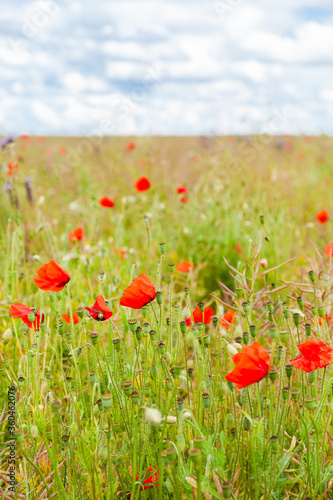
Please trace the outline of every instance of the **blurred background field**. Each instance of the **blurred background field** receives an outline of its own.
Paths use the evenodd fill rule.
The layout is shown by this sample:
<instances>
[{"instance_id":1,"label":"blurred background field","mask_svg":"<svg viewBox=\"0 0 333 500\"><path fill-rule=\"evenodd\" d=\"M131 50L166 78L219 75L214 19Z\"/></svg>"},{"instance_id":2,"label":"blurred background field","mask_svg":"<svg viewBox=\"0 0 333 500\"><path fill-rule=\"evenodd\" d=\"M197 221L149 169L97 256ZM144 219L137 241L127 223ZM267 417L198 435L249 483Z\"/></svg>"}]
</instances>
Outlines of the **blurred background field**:
<instances>
[{"instance_id":1,"label":"blurred background field","mask_svg":"<svg viewBox=\"0 0 333 500\"><path fill-rule=\"evenodd\" d=\"M317 137L257 136L189 137L72 138L23 136L2 148L1 203L1 259L3 271L2 295L6 294L6 279L10 280L14 297L19 273L23 273L27 293L32 293L32 278L40 264L52 258L66 267L78 269L91 277L89 288L92 295L98 271L111 272L113 283L109 295L117 296L128 281L133 268L155 272L159 256L159 241L167 242L167 262L191 261L195 266L191 278L198 300L205 299L218 288L218 279L233 287L223 256L236 268L249 259L252 244L258 244L260 229L259 215L264 215L275 246L277 263L296 257L288 267L289 277L299 277L306 260L314 251L313 243L321 252L332 238L331 220L322 226L316 219L316 213L323 209L333 213L333 200L331 196L333 145L332 139L325 136ZM13 244L18 268L10 275L6 258L13 250L7 246L9 240ZM271 242L264 240L262 256L267 258L269 268L274 266ZM72 244L67 237L78 225L84 228L84 239ZM135 181L145 175L152 185L148 191L138 192L135 188ZM112 197L114 208L101 207L98 200L104 196ZM143 263L147 241L146 222L151 236L146 261ZM186 196L176 193L179 187L189 188ZM175 278L184 286L184 276L179 272ZM9 176L8 164L19 165Z\"/></svg>"}]
</instances>

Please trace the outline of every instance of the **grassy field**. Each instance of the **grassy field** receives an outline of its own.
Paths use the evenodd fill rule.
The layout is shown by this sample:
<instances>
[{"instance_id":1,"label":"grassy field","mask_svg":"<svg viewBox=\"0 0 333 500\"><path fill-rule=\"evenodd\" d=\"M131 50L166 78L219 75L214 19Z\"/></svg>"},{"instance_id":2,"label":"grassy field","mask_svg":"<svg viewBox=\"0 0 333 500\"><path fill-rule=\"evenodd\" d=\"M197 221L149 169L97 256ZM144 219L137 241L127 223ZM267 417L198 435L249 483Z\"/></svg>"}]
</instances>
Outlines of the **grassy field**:
<instances>
[{"instance_id":1,"label":"grassy field","mask_svg":"<svg viewBox=\"0 0 333 500\"><path fill-rule=\"evenodd\" d=\"M264 136L228 137L48 138L23 136L2 147L0 242L1 265L0 460L0 493L4 499L99 499L236 498L242 500L333 499L332 348L332 247L332 185L333 139L328 137L278 137Z\"/></svg>"}]
</instances>

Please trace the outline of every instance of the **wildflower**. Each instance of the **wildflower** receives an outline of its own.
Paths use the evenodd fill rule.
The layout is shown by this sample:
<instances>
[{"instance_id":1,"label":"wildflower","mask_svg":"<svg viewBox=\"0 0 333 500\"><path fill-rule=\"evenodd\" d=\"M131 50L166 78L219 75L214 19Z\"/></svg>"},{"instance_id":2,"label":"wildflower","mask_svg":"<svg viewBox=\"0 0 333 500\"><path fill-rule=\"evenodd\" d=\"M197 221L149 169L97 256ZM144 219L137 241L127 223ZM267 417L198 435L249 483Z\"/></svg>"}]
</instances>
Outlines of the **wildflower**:
<instances>
[{"instance_id":1,"label":"wildflower","mask_svg":"<svg viewBox=\"0 0 333 500\"><path fill-rule=\"evenodd\" d=\"M18 164L8 163L7 166L8 170L7 171L7 176L12 176L18 168L19 167Z\"/></svg>"},{"instance_id":2,"label":"wildflower","mask_svg":"<svg viewBox=\"0 0 333 500\"><path fill-rule=\"evenodd\" d=\"M325 318L325 316L321 317L318 317L318 321L321 326L323 324L323 320L326 320L329 325L332 325L333 321L333 317L328 315L327 314Z\"/></svg>"},{"instance_id":3,"label":"wildflower","mask_svg":"<svg viewBox=\"0 0 333 500\"><path fill-rule=\"evenodd\" d=\"M38 277L33 278L36 284L41 290L58 292L62 290L70 280L70 275L53 260L51 260L48 262L43 264L37 271Z\"/></svg>"},{"instance_id":4,"label":"wildflower","mask_svg":"<svg viewBox=\"0 0 333 500\"><path fill-rule=\"evenodd\" d=\"M108 197L104 196L106 197L102 197L99 201L99 204L104 207L113 207L114 205L114 203L112 199Z\"/></svg>"},{"instance_id":5,"label":"wildflower","mask_svg":"<svg viewBox=\"0 0 333 500\"><path fill-rule=\"evenodd\" d=\"M146 408L145 411L145 418L147 422L153 424L157 424L161 423L162 419L162 415L158 409L154 408Z\"/></svg>"},{"instance_id":6,"label":"wildflower","mask_svg":"<svg viewBox=\"0 0 333 500\"><path fill-rule=\"evenodd\" d=\"M155 299L156 293L155 289L153 284L149 278L146 274L142 274L135 278L129 287L124 290L123 295L120 300L120 305L133 308L134 309L140 309L144 306L150 302Z\"/></svg>"},{"instance_id":7,"label":"wildflower","mask_svg":"<svg viewBox=\"0 0 333 500\"><path fill-rule=\"evenodd\" d=\"M189 190L186 186L182 186L177 188L177 193L180 194L184 194L189 192Z\"/></svg>"},{"instance_id":8,"label":"wildflower","mask_svg":"<svg viewBox=\"0 0 333 500\"><path fill-rule=\"evenodd\" d=\"M75 312L72 315L74 325L78 323L79 323L80 319L79 315ZM69 315L65 314L63 314L62 317L63 320L68 323L71 323L71 320Z\"/></svg>"},{"instance_id":9,"label":"wildflower","mask_svg":"<svg viewBox=\"0 0 333 500\"><path fill-rule=\"evenodd\" d=\"M141 482L144 486L140 486L140 491L147 490L145 489L158 487L158 483L159 469L155 467L149 467L146 473ZM127 498L131 498L131 493L127 493ZM140 481L137 475L136 480L136 481ZM152 474L151 475L147 477L148 474Z\"/></svg>"},{"instance_id":10,"label":"wildflower","mask_svg":"<svg viewBox=\"0 0 333 500\"><path fill-rule=\"evenodd\" d=\"M180 201L180 203L184 204L188 203L189 199L186 197L181 197L179 201Z\"/></svg>"},{"instance_id":11,"label":"wildflower","mask_svg":"<svg viewBox=\"0 0 333 500\"><path fill-rule=\"evenodd\" d=\"M325 224L329 218L329 215L327 211L325 210L320 210L316 215L317 219L320 224Z\"/></svg>"},{"instance_id":12,"label":"wildflower","mask_svg":"<svg viewBox=\"0 0 333 500\"><path fill-rule=\"evenodd\" d=\"M333 242L332 242L328 244L325 249L325 255L329 257L333 257Z\"/></svg>"},{"instance_id":13,"label":"wildflower","mask_svg":"<svg viewBox=\"0 0 333 500\"><path fill-rule=\"evenodd\" d=\"M135 188L140 192L143 192L149 189L151 185L149 180L148 179L148 178L143 176L137 180L135 184Z\"/></svg>"},{"instance_id":14,"label":"wildflower","mask_svg":"<svg viewBox=\"0 0 333 500\"><path fill-rule=\"evenodd\" d=\"M223 316L220 322L224 329L228 331L233 323L235 319L236 312L234 311L228 311L223 314Z\"/></svg>"},{"instance_id":15,"label":"wildflower","mask_svg":"<svg viewBox=\"0 0 333 500\"><path fill-rule=\"evenodd\" d=\"M134 150L136 146L136 144L132 141L130 141L127 146L126 150L129 152Z\"/></svg>"},{"instance_id":16,"label":"wildflower","mask_svg":"<svg viewBox=\"0 0 333 500\"><path fill-rule=\"evenodd\" d=\"M267 375L270 362L270 358L267 350L258 342L256 342L250 346L243 346L242 352L235 354L232 359L235 364L235 368L225 377L227 381L235 383L238 389L241 389L259 381Z\"/></svg>"},{"instance_id":17,"label":"wildflower","mask_svg":"<svg viewBox=\"0 0 333 500\"><path fill-rule=\"evenodd\" d=\"M44 320L44 314L41 315L41 311L35 311L27 306L19 303L14 303L16 304L11 304L10 309L10 314L13 319L21 318L24 323L28 325L29 328L34 328L35 331L39 331L39 326ZM29 315L35 315L33 322L29 320Z\"/></svg>"},{"instance_id":18,"label":"wildflower","mask_svg":"<svg viewBox=\"0 0 333 500\"><path fill-rule=\"evenodd\" d=\"M315 370L319 368L322 368L330 364L332 360L332 347L329 346L322 341L313 338L309 338L306 342L302 344L298 344L297 346L302 353L294 359L289 362L297 368L306 372L310 372Z\"/></svg>"},{"instance_id":19,"label":"wildflower","mask_svg":"<svg viewBox=\"0 0 333 500\"><path fill-rule=\"evenodd\" d=\"M237 242L235 247L238 254L242 254L243 252L243 250L239 242Z\"/></svg>"},{"instance_id":20,"label":"wildflower","mask_svg":"<svg viewBox=\"0 0 333 500\"><path fill-rule=\"evenodd\" d=\"M85 308L89 313L92 318L98 321L105 321L109 319L113 315L112 311L108 308L106 303L104 299L101 295L98 295L94 304L92 308L86 307Z\"/></svg>"},{"instance_id":21,"label":"wildflower","mask_svg":"<svg viewBox=\"0 0 333 500\"><path fill-rule=\"evenodd\" d=\"M195 324L196 323L200 323L204 322L205 326L211 322L212 318L214 315L214 310L210 307L206 307L204 308L204 312L203 314L198 306L193 312L193 316ZM190 317L185 320L187 325L187 326L191 326L191 319Z\"/></svg>"},{"instance_id":22,"label":"wildflower","mask_svg":"<svg viewBox=\"0 0 333 500\"><path fill-rule=\"evenodd\" d=\"M59 150L59 154L64 155L66 152L66 148L62 146L60 146L58 152Z\"/></svg>"},{"instance_id":23,"label":"wildflower","mask_svg":"<svg viewBox=\"0 0 333 500\"><path fill-rule=\"evenodd\" d=\"M187 261L182 261L176 266L176 270L177 270L182 273L189 273L194 267L194 266L191 262Z\"/></svg>"},{"instance_id":24,"label":"wildflower","mask_svg":"<svg viewBox=\"0 0 333 500\"><path fill-rule=\"evenodd\" d=\"M75 241L79 241L83 239L84 235L84 232L82 227L79 227L75 229L69 234L69 241L71 242Z\"/></svg>"},{"instance_id":25,"label":"wildflower","mask_svg":"<svg viewBox=\"0 0 333 500\"><path fill-rule=\"evenodd\" d=\"M260 260L260 265L264 268L266 268L268 264L268 263L267 259L264 258Z\"/></svg>"}]
</instances>

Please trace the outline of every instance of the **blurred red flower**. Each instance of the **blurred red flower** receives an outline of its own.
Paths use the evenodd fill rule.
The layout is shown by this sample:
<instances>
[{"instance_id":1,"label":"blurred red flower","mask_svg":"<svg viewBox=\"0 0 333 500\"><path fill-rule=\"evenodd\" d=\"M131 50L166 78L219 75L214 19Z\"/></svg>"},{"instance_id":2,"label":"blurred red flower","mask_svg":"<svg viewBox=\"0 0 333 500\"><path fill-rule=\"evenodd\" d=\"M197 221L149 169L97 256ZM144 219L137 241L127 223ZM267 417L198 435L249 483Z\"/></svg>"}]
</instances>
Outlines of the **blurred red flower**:
<instances>
[{"instance_id":1,"label":"blurred red flower","mask_svg":"<svg viewBox=\"0 0 333 500\"><path fill-rule=\"evenodd\" d=\"M37 271L38 277L33 278L36 284L41 290L58 292L62 290L70 280L70 275L53 260L51 260L48 262L43 264Z\"/></svg>"},{"instance_id":2,"label":"blurred red flower","mask_svg":"<svg viewBox=\"0 0 333 500\"><path fill-rule=\"evenodd\" d=\"M182 261L176 266L176 270L177 270L182 273L189 273L193 268L194 270L194 264L188 261Z\"/></svg>"},{"instance_id":3,"label":"blurred red flower","mask_svg":"<svg viewBox=\"0 0 333 500\"><path fill-rule=\"evenodd\" d=\"M189 190L186 186L182 186L177 188L177 193L180 194L188 193L189 191Z\"/></svg>"},{"instance_id":4,"label":"blurred red flower","mask_svg":"<svg viewBox=\"0 0 333 500\"><path fill-rule=\"evenodd\" d=\"M206 307L204 308L204 312L203 314L198 306L193 312L193 316L194 320L195 323L202 322L206 325L210 323L214 314L214 310L210 307ZM186 322L187 326L191 326L191 317L186 319Z\"/></svg>"},{"instance_id":5,"label":"blurred red flower","mask_svg":"<svg viewBox=\"0 0 333 500\"><path fill-rule=\"evenodd\" d=\"M80 319L79 315L75 312L72 314L73 320L74 325L78 323L79 323ZM64 314L61 316L64 321L68 323L71 323L70 315Z\"/></svg>"},{"instance_id":6,"label":"blurred red flower","mask_svg":"<svg viewBox=\"0 0 333 500\"><path fill-rule=\"evenodd\" d=\"M220 321L221 324L225 330L229 330L235 319L236 312L234 311L228 311L224 313Z\"/></svg>"},{"instance_id":7,"label":"blurred red flower","mask_svg":"<svg viewBox=\"0 0 333 500\"><path fill-rule=\"evenodd\" d=\"M135 184L135 188L140 192L143 192L149 189L151 185L149 180L148 179L148 178L143 176L137 180Z\"/></svg>"},{"instance_id":8,"label":"blurred red flower","mask_svg":"<svg viewBox=\"0 0 333 500\"><path fill-rule=\"evenodd\" d=\"M315 370L319 368L322 368L330 364L332 360L332 347L329 346L322 341L312 338L301 344L296 345L302 353L294 359L289 362L297 368L306 372L310 372Z\"/></svg>"},{"instance_id":9,"label":"blurred red flower","mask_svg":"<svg viewBox=\"0 0 333 500\"><path fill-rule=\"evenodd\" d=\"M158 487L158 485L159 469L155 467L149 467L146 473L141 482L142 482L143 486L140 486L140 491L145 490L149 488L153 488ZM131 498L131 493L127 493L127 498ZM140 481L137 475L136 480L136 481ZM149 474L152 473L149 477L146 476Z\"/></svg>"},{"instance_id":10,"label":"blurred red flower","mask_svg":"<svg viewBox=\"0 0 333 500\"><path fill-rule=\"evenodd\" d=\"M59 154L64 155L66 152L67 151L65 147L61 146L58 151L59 151Z\"/></svg>"},{"instance_id":11,"label":"blurred red flower","mask_svg":"<svg viewBox=\"0 0 333 500\"><path fill-rule=\"evenodd\" d=\"M69 234L69 241L71 242L75 241L79 241L83 239L84 235L84 232L82 227L79 227L75 229Z\"/></svg>"},{"instance_id":12,"label":"blurred red flower","mask_svg":"<svg viewBox=\"0 0 333 500\"><path fill-rule=\"evenodd\" d=\"M104 207L113 207L114 205L114 203L112 199L108 197L104 196L106 197L102 197L99 201L99 204Z\"/></svg>"},{"instance_id":13,"label":"blurred red flower","mask_svg":"<svg viewBox=\"0 0 333 500\"><path fill-rule=\"evenodd\" d=\"M155 289L153 284L149 278L146 274L141 274L124 290L123 295L120 300L120 305L128 307L135 309L140 309L144 306L150 302L155 299L156 293Z\"/></svg>"},{"instance_id":14,"label":"blurred red flower","mask_svg":"<svg viewBox=\"0 0 333 500\"><path fill-rule=\"evenodd\" d=\"M130 141L127 146L126 150L129 152L135 149L136 145L133 141Z\"/></svg>"},{"instance_id":15,"label":"blurred red flower","mask_svg":"<svg viewBox=\"0 0 333 500\"><path fill-rule=\"evenodd\" d=\"M8 163L7 166L8 170L7 171L7 176L12 176L19 167L18 164Z\"/></svg>"},{"instance_id":16,"label":"blurred red flower","mask_svg":"<svg viewBox=\"0 0 333 500\"><path fill-rule=\"evenodd\" d=\"M235 383L238 389L241 389L259 381L267 375L270 364L270 359L268 351L258 342L256 342L249 346L243 346L241 352L234 355L232 359L235 364L235 368L224 378L229 381Z\"/></svg>"},{"instance_id":17,"label":"blurred red flower","mask_svg":"<svg viewBox=\"0 0 333 500\"><path fill-rule=\"evenodd\" d=\"M325 249L325 255L329 257L333 257L333 242L332 242L328 244Z\"/></svg>"},{"instance_id":18,"label":"blurred red flower","mask_svg":"<svg viewBox=\"0 0 333 500\"><path fill-rule=\"evenodd\" d=\"M188 203L189 199L186 197L181 197L179 201L180 201L180 203L184 204Z\"/></svg>"},{"instance_id":19,"label":"blurred red flower","mask_svg":"<svg viewBox=\"0 0 333 500\"><path fill-rule=\"evenodd\" d=\"M89 312L89 313L92 318L98 321L105 321L109 319L113 314L111 310L108 307L104 299L101 295L98 295L94 304L91 308L87 307L84 308Z\"/></svg>"},{"instance_id":20,"label":"blurred red flower","mask_svg":"<svg viewBox=\"0 0 333 500\"><path fill-rule=\"evenodd\" d=\"M325 210L320 210L316 215L317 219L320 224L322 224L326 223L329 218L329 215L327 211Z\"/></svg>"},{"instance_id":21,"label":"blurred red flower","mask_svg":"<svg viewBox=\"0 0 333 500\"><path fill-rule=\"evenodd\" d=\"M243 250L239 242L237 242L236 245L236 250L238 254L242 254L243 252Z\"/></svg>"},{"instance_id":22,"label":"blurred red flower","mask_svg":"<svg viewBox=\"0 0 333 500\"><path fill-rule=\"evenodd\" d=\"M24 323L28 325L29 328L34 328L34 330L39 331L39 325L44 321L44 317L39 310L35 311L28 307L24 305L19 303L14 303L16 304L11 304L10 309L10 314L13 319L21 318ZM34 314L35 318L33 322L29 321L28 315Z\"/></svg>"}]
</instances>

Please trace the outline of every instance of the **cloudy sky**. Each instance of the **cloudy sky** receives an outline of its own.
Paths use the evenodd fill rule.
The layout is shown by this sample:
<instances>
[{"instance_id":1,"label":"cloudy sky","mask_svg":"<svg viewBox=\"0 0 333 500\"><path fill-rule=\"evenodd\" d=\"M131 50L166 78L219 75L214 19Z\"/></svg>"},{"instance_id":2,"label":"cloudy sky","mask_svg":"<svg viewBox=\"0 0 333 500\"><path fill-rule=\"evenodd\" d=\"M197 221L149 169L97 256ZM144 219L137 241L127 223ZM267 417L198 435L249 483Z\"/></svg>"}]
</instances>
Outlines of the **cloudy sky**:
<instances>
[{"instance_id":1,"label":"cloudy sky","mask_svg":"<svg viewBox=\"0 0 333 500\"><path fill-rule=\"evenodd\" d=\"M14 133L74 135L101 134L167 134L280 133L333 134L333 0L176 0L49 0L33 2L28 0L2 0L0 22L0 133Z\"/></svg>"}]
</instances>

